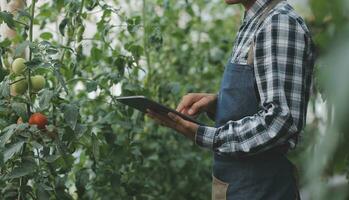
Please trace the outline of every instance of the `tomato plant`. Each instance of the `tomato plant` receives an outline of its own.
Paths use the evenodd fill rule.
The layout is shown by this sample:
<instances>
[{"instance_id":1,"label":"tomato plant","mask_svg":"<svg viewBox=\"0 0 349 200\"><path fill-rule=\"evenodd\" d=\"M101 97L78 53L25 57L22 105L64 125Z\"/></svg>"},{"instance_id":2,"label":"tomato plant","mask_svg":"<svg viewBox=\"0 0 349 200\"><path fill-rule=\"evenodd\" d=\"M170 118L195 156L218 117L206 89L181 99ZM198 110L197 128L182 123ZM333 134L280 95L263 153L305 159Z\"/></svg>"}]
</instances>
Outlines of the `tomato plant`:
<instances>
[{"instance_id":1,"label":"tomato plant","mask_svg":"<svg viewBox=\"0 0 349 200\"><path fill-rule=\"evenodd\" d=\"M132 7L132 4L91 0L71 1L60 0L56 1L28 1L18 9L1 11L0 19L8 26L7 33L13 34L1 41L1 68L0 101L1 108L0 129L1 175L0 184L2 188L1 195L5 199L126 199L130 198L143 199L208 199L210 195L210 169L211 161L209 152L204 152L187 140L167 129L161 128L138 112L119 104L115 100L115 96L142 94L174 107L182 95L191 91L205 90L214 92L219 83L219 73L223 71L223 58L229 56L229 49L233 39L231 33L222 31L228 27L234 30L234 25L222 19L231 17L233 13L218 17L214 16L204 24L203 9L218 10L223 8L224 4L211 4L183 2L143 2L140 7ZM197 74L202 74L209 82L201 82ZM188 18L187 23L177 25L182 18ZM20 1L14 0L6 2L13 6ZM129 6L130 12L123 8Z\"/></svg>"}]
</instances>

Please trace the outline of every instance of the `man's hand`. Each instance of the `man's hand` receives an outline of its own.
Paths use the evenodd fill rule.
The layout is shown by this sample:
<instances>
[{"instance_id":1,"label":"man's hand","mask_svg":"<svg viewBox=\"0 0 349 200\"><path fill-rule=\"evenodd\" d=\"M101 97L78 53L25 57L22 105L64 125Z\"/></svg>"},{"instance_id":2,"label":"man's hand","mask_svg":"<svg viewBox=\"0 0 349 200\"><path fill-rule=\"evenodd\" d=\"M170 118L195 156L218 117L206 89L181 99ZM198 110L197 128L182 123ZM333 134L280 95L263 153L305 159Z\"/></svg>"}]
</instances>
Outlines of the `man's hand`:
<instances>
[{"instance_id":1,"label":"man's hand","mask_svg":"<svg viewBox=\"0 0 349 200\"><path fill-rule=\"evenodd\" d=\"M182 97L181 101L177 107L176 111L180 112L187 115L192 115L190 116L196 115L204 111L213 114L215 114L216 110L216 104L217 96L216 94L200 93L190 93Z\"/></svg>"},{"instance_id":2,"label":"man's hand","mask_svg":"<svg viewBox=\"0 0 349 200\"><path fill-rule=\"evenodd\" d=\"M194 141L195 141L195 135L197 131L198 127L198 125L189 121L187 121L183 119L177 115L173 113L168 113L168 115L162 115L150 110L147 110L147 116L148 116L153 119L158 123L162 125L170 128L175 130L190 139Z\"/></svg>"}]
</instances>

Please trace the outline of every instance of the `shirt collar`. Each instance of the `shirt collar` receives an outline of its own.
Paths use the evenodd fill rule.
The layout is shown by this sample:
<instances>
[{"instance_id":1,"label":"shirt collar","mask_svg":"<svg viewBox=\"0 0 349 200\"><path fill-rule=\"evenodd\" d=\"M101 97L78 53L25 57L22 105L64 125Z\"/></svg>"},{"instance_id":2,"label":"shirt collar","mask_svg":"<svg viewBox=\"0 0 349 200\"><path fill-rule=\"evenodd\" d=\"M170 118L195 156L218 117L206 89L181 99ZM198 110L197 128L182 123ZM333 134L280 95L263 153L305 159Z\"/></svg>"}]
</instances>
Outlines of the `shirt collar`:
<instances>
[{"instance_id":1,"label":"shirt collar","mask_svg":"<svg viewBox=\"0 0 349 200\"><path fill-rule=\"evenodd\" d=\"M263 9L270 0L256 0L256 1L249 10L246 11L245 14L243 22L246 23L251 19L258 13L260 13L258 12L262 10L260 9Z\"/></svg>"}]
</instances>

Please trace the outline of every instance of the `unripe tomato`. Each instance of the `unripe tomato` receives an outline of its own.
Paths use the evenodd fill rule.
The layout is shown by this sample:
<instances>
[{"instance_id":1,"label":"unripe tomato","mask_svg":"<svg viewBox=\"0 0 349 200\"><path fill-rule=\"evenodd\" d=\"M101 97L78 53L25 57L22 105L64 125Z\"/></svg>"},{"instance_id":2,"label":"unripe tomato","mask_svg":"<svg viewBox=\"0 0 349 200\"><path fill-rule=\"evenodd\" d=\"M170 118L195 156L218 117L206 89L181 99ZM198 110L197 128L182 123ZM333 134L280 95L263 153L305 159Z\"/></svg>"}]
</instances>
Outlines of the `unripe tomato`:
<instances>
[{"instance_id":1,"label":"unripe tomato","mask_svg":"<svg viewBox=\"0 0 349 200\"><path fill-rule=\"evenodd\" d=\"M44 88L45 84L46 81L44 77L40 75L36 75L36 76L31 77L31 84L32 88L31 88L33 92L37 92Z\"/></svg>"},{"instance_id":2,"label":"unripe tomato","mask_svg":"<svg viewBox=\"0 0 349 200\"><path fill-rule=\"evenodd\" d=\"M17 75L23 74L25 72L26 68L25 64L23 64L27 61L26 60L22 58L18 58L14 60L12 64L12 71Z\"/></svg>"},{"instance_id":3,"label":"unripe tomato","mask_svg":"<svg viewBox=\"0 0 349 200\"><path fill-rule=\"evenodd\" d=\"M17 94L21 95L24 94L27 89L28 85L26 78L23 76L19 76L15 78L15 83L11 85L11 89L14 93L14 94L18 95Z\"/></svg>"},{"instance_id":4,"label":"unripe tomato","mask_svg":"<svg viewBox=\"0 0 349 200\"><path fill-rule=\"evenodd\" d=\"M29 124L32 125L38 125L36 126L40 129L45 129L46 124L47 126L48 121L46 116L40 113L35 113L31 115L29 119Z\"/></svg>"},{"instance_id":5,"label":"unripe tomato","mask_svg":"<svg viewBox=\"0 0 349 200\"><path fill-rule=\"evenodd\" d=\"M15 89L13 85L11 85L10 90L10 95L13 96L17 96L17 92L16 94Z\"/></svg>"}]
</instances>

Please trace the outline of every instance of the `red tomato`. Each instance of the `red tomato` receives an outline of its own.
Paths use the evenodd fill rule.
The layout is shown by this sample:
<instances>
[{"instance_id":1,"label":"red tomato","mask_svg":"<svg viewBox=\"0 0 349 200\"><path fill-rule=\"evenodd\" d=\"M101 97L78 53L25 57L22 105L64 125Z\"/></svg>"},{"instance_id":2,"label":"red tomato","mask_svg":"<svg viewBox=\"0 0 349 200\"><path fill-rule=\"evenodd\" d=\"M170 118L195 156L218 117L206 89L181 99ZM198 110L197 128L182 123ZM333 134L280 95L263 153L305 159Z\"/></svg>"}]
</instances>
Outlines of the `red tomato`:
<instances>
[{"instance_id":1,"label":"red tomato","mask_svg":"<svg viewBox=\"0 0 349 200\"><path fill-rule=\"evenodd\" d=\"M44 115L40 113L35 113L31 115L29 119L29 124L32 125L38 125L36 126L40 129L44 129L48 122L47 117Z\"/></svg>"}]
</instances>

